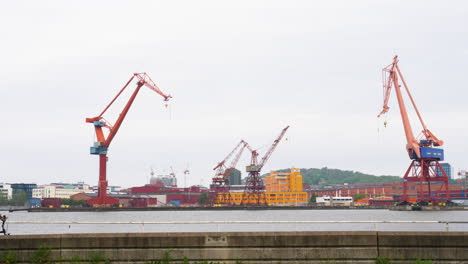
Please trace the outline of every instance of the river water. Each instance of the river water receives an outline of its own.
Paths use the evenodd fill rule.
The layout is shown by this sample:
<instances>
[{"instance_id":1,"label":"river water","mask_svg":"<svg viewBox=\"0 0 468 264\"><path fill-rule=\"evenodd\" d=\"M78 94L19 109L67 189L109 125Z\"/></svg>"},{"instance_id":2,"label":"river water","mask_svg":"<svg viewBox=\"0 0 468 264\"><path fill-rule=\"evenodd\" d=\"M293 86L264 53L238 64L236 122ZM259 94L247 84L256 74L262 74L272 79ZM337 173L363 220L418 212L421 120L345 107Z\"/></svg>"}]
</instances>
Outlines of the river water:
<instances>
[{"instance_id":1,"label":"river water","mask_svg":"<svg viewBox=\"0 0 468 264\"><path fill-rule=\"evenodd\" d=\"M262 231L468 231L468 210L462 211L401 211L379 210L258 210L214 211L123 211L101 212L0 212L8 217L6 228L11 235L22 234L55 234L78 233L105 233L128 232L239 232Z\"/></svg>"}]
</instances>

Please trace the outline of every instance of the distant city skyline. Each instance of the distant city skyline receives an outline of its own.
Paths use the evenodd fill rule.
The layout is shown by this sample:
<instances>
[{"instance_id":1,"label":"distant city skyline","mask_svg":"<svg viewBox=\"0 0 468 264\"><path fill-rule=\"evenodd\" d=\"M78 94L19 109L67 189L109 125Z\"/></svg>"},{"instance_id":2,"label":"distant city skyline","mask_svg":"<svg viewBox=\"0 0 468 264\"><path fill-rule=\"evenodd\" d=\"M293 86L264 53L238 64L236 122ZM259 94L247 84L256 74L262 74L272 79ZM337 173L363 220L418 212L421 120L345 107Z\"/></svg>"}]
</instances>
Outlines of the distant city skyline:
<instances>
[{"instance_id":1,"label":"distant city skyline","mask_svg":"<svg viewBox=\"0 0 468 264\"><path fill-rule=\"evenodd\" d=\"M172 2L162 1L143 1L137 5L126 1L94 1L66 2L53 0L44 2L14 2L3 3L0 17L2 41L0 45L0 121L1 125L0 182L31 182L42 184L53 182L84 182L96 186L98 179L98 158L89 154L89 147L94 143L94 129L84 118L97 116L134 72L146 72L163 91L173 96L166 107L160 96L146 88L141 91L109 150L108 175L109 186L139 186L149 182L151 167L158 173L175 169L180 186L184 184L184 169L190 169L187 185L208 185L215 172L211 169L243 138L262 154L286 124L290 128L262 172L286 168L335 168L372 174L402 176L410 163L406 153L404 135L394 93L390 99L390 113L382 119L376 118L382 106L381 69L390 63L394 55L399 55L401 69L427 125L445 144L446 161L453 166L455 175L459 169L468 169L464 131L468 131L467 90L465 76L468 69L468 2L452 0L448 6L436 1L335 1L319 2L300 0L290 2L278 1L248 1L222 2L209 0ZM106 118L112 123L124 104L119 100ZM246 151L237 166L245 178L245 167L250 160ZM420 129L412 112L413 131L418 136Z\"/></svg>"}]
</instances>

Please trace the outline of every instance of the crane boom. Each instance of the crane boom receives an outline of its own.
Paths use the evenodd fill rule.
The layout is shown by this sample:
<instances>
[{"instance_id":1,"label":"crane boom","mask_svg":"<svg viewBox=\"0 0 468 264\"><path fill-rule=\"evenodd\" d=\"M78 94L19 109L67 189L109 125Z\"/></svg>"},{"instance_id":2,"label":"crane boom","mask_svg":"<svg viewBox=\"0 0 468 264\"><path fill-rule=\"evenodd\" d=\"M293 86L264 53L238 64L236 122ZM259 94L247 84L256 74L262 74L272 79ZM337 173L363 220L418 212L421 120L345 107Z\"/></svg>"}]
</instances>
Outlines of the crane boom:
<instances>
[{"instance_id":1,"label":"crane boom","mask_svg":"<svg viewBox=\"0 0 468 264\"><path fill-rule=\"evenodd\" d=\"M238 152L234 158L231 162L229 166L229 168L235 168L245 148L250 148L249 144L243 140L241 141L243 144L241 148L240 148Z\"/></svg>"},{"instance_id":2,"label":"crane boom","mask_svg":"<svg viewBox=\"0 0 468 264\"><path fill-rule=\"evenodd\" d=\"M156 85L148 75L144 72L142 73L135 73L105 108L97 117L91 118L86 118L86 122L95 124L96 129L97 141L100 144L98 145L103 147L108 148L118 131L120 127L135 99L141 87L144 85L161 95L164 99L164 101L168 101L173 96L164 94ZM103 117L104 114L122 93L134 79L136 77L138 80L137 86L132 94L129 100L122 111L114 125L109 124ZM101 127L105 127L109 129L109 133L106 139L102 131Z\"/></svg>"},{"instance_id":3,"label":"crane boom","mask_svg":"<svg viewBox=\"0 0 468 264\"><path fill-rule=\"evenodd\" d=\"M171 96L163 93L156 85L146 73L134 73L130 79L98 116L91 118L86 118L86 122L94 125L97 140L90 149L90 154L99 155L99 174L98 197L88 200L87 204L100 205L109 205L118 203L118 201L110 197L108 197L106 193L107 189L107 152L111 143L118 131L142 86L146 86L159 94L167 101ZM119 116L114 125L112 125L106 121L103 117L104 114L122 93L135 78L138 78L137 86L130 97ZM110 130L106 138L104 133L103 126Z\"/></svg>"},{"instance_id":4,"label":"crane boom","mask_svg":"<svg viewBox=\"0 0 468 264\"><path fill-rule=\"evenodd\" d=\"M159 88L149 76L144 72L142 73L135 73L134 76L136 76L139 80L139 81L143 82L145 86L146 86L160 95L164 98L164 101L168 101L168 100L173 97L171 95L167 95L160 90Z\"/></svg>"},{"instance_id":5,"label":"crane boom","mask_svg":"<svg viewBox=\"0 0 468 264\"><path fill-rule=\"evenodd\" d=\"M283 137L287 130L288 130L289 126L287 126L282 130L280 134L275 140L270 148L266 153L262 159L259 165L260 169L263 167L268 160L275 149Z\"/></svg>"},{"instance_id":6,"label":"crane boom","mask_svg":"<svg viewBox=\"0 0 468 264\"><path fill-rule=\"evenodd\" d=\"M251 160L250 165L246 166L246 170L249 174L246 180L246 185L242 197L241 201L241 205L249 204L256 205L267 205L267 202L265 194L265 186L263 181L260 175L261 170L270 157L273 152L290 126L284 128L263 157L259 164L257 160L259 154L257 150L251 149L249 145L248 148L251 152Z\"/></svg>"},{"instance_id":7,"label":"crane boom","mask_svg":"<svg viewBox=\"0 0 468 264\"><path fill-rule=\"evenodd\" d=\"M244 144L245 141L243 140L241 140L231 152L220 162L212 169L214 170L219 169L225 167L225 165L226 161L230 159L230 158L242 144Z\"/></svg>"},{"instance_id":8,"label":"crane boom","mask_svg":"<svg viewBox=\"0 0 468 264\"><path fill-rule=\"evenodd\" d=\"M228 182L230 174L231 174L233 168L235 168L243 152L246 147L249 147L248 143L243 140L241 140L231 152L227 155L223 161L219 162L217 166L212 169L217 171L215 175L216 176L212 179L214 185L222 185ZM226 163L234 154L235 152L236 154L230 164L229 167L226 167Z\"/></svg>"},{"instance_id":9,"label":"crane boom","mask_svg":"<svg viewBox=\"0 0 468 264\"><path fill-rule=\"evenodd\" d=\"M401 198L402 203L406 205L409 201L408 191L408 182L419 182L417 195L418 203L425 204L442 200L450 201L448 183L449 179L446 172L439 162L444 159L444 150L440 148L434 148L445 143L436 137L427 127L417 107L414 99L409 90L398 64L398 56L394 56L392 63L383 69L383 79L384 99L383 108L378 117L390 110L388 104L392 86L395 90L407 142L406 148L412 162L403 177L403 194ZM422 135L418 140L414 135L403 98L400 82L400 79L402 83L421 124L423 129L421 135ZM439 191L435 191L431 189L431 182L442 182ZM427 191L423 190L427 188Z\"/></svg>"},{"instance_id":10,"label":"crane boom","mask_svg":"<svg viewBox=\"0 0 468 264\"><path fill-rule=\"evenodd\" d=\"M383 77L384 99L383 108L378 117L385 113L389 110L388 102L390 97L392 85L394 87L396 94L407 142L406 147L407 151L412 159L417 157L418 158L422 158L421 147L443 146L443 141L438 139L427 127L417 107L413 97L404 79L398 64L398 56L395 56L392 63L383 69ZM398 77L400 77L403 84L414 109L423 128L422 133L426 139L418 141L414 135L409 119L401 90Z\"/></svg>"}]
</instances>

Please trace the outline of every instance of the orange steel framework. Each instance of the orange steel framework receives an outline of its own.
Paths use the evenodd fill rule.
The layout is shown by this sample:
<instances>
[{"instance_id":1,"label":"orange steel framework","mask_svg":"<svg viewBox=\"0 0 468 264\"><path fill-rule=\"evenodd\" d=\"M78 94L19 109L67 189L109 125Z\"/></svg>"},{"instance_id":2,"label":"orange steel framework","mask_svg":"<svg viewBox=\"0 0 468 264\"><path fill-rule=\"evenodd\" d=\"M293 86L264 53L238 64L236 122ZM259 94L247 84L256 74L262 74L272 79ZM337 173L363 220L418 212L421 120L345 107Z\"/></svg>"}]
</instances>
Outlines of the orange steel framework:
<instances>
[{"instance_id":1,"label":"orange steel framework","mask_svg":"<svg viewBox=\"0 0 468 264\"><path fill-rule=\"evenodd\" d=\"M90 149L90 153L94 155L99 155L99 172L98 195L97 197L87 201L88 204L95 206L110 206L118 204L118 200L111 197L107 196L107 188L108 184L107 177L107 155L108 149L113 139L117 133L141 87L146 86L160 95L164 98L164 101L168 101L171 96L164 94L146 73L135 73L121 90L117 94L113 99L98 116L91 118L86 118L86 122L94 125L97 140ZM114 125L112 125L102 117L103 115L121 94L136 77L137 81L137 85L129 100L123 109ZM109 132L106 138L102 127L108 128Z\"/></svg>"},{"instance_id":2,"label":"orange steel framework","mask_svg":"<svg viewBox=\"0 0 468 264\"><path fill-rule=\"evenodd\" d=\"M246 181L246 185L242 196L241 205L253 205L257 206L264 205L268 205L266 196L265 191L265 186L263 181L260 176L261 170L277 146L289 127L290 126L286 126L283 130L263 157L259 164L257 160L259 154L258 154L257 150L248 149L251 151L251 161L250 165L246 167L246 171L249 173Z\"/></svg>"},{"instance_id":3,"label":"orange steel framework","mask_svg":"<svg viewBox=\"0 0 468 264\"><path fill-rule=\"evenodd\" d=\"M407 182L419 182L418 202L436 202L441 198L436 198L431 188L431 182L443 182L440 189L435 192L441 193L445 192L444 199L449 202L448 177L445 171L439 163L444 157L443 149L433 147L441 146L445 143L436 137L426 126L404 79L398 65L398 56L395 56L392 63L383 69L383 78L384 98L383 109L378 117L389 111L388 103L392 86L394 87L396 94L407 142L406 149L412 161L404 176L403 185L403 192L402 201L408 201L407 186ZM414 135L405 105L399 83L399 76L403 84L421 124L423 128L419 141ZM424 185L427 185L427 191L424 190Z\"/></svg>"}]
</instances>

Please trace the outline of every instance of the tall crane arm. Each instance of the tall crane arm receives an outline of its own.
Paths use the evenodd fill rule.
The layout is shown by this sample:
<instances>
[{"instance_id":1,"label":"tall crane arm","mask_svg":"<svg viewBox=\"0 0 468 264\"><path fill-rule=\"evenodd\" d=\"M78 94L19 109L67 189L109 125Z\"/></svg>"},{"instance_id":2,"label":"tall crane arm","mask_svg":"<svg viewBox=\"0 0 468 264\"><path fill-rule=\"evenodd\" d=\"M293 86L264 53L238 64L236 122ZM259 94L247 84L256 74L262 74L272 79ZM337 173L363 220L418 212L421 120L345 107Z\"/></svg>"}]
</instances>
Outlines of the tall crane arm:
<instances>
[{"instance_id":1,"label":"tall crane arm","mask_svg":"<svg viewBox=\"0 0 468 264\"><path fill-rule=\"evenodd\" d=\"M242 146L239 150L235 157L234 158L231 162L229 166L229 168L235 168L237 164L240 159L245 148L250 148L249 144L243 140L241 141L243 145Z\"/></svg>"},{"instance_id":2,"label":"tall crane arm","mask_svg":"<svg viewBox=\"0 0 468 264\"><path fill-rule=\"evenodd\" d=\"M417 107L413 97L407 85L398 65L398 56L395 56L392 63L383 69L383 81L384 97L383 108L378 117L385 113L389 110L388 102L390 97L392 87L394 87L396 94L400 110L402 120L407 141L406 148L411 158L415 153L418 158L421 158L420 148L422 147L443 146L443 141L437 138L427 127ZM406 92L409 98L423 128L422 133L426 139L418 142L414 134L409 119L408 115L401 91L399 82L400 78L404 86Z\"/></svg>"},{"instance_id":3,"label":"tall crane arm","mask_svg":"<svg viewBox=\"0 0 468 264\"><path fill-rule=\"evenodd\" d=\"M95 127L96 134L97 140L97 146L94 146L96 148L102 147L104 152L111 143L114 137L117 133L125 117L133 103L140 89L144 85L161 95L165 101L172 97L163 93L155 84L151 79L146 73L134 73L132 77L129 80L105 108L97 117L90 118L86 118L86 123L93 123ZM112 125L103 118L104 114L122 93L135 78L138 78L137 86L131 96L124 108L120 114L114 125ZM109 133L106 139L103 130L102 132L102 127L105 127L109 129ZM104 154L106 153L93 153L93 147L92 148L92 154ZM95 152L101 152L95 149Z\"/></svg>"},{"instance_id":4,"label":"tall crane arm","mask_svg":"<svg viewBox=\"0 0 468 264\"><path fill-rule=\"evenodd\" d=\"M289 127L289 125L282 130L280 134L275 140L272 145L263 157L259 165L258 166L260 170L265 164L268 160L275 149L285 134Z\"/></svg>"},{"instance_id":5,"label":"tall crane arm","mask_svg":"<svg viewBox=\"0 0 468 264\"><path fill-rule=\"evenodd\" d=\"M243 145L242 146L237 153L231 162L228 168L224 171L223 176L225 180L225 181L229 179L229 177L234 169L236 168L237 164L240 159L245 148L251 149L248 143L242 140Z\"/></svg>"},{"instance_id":6,"label":"tall crane arm","mask_svg":"<svg viewBox=\"0 0 468 264\"><path fill-rule=\"evenodd\" d=\"M214 170L218 170L216 174L217 176L222 175L224 175L224 171L226 167L225 165L226 161L230 159L233 154L243 145L245 141L243 140L241 140L229 154L220 162L212 169Z\"/></svg>"},{"instance_id":7,"label":"tall crane arm","mask_svg":"<svg viewBox=\"0 0 468 264\"><path fill-rule=\"evenodd\" d=\"M140 82L143 82L145 86L146 86L157 93L161 95L164 99L164 101L168 101L168 100L173 97L171 95L167 95L160 90L159 88L148 75L145 72L141 73L135 73L134 76L136 76Z\"/></svg>"}]
</instances>

